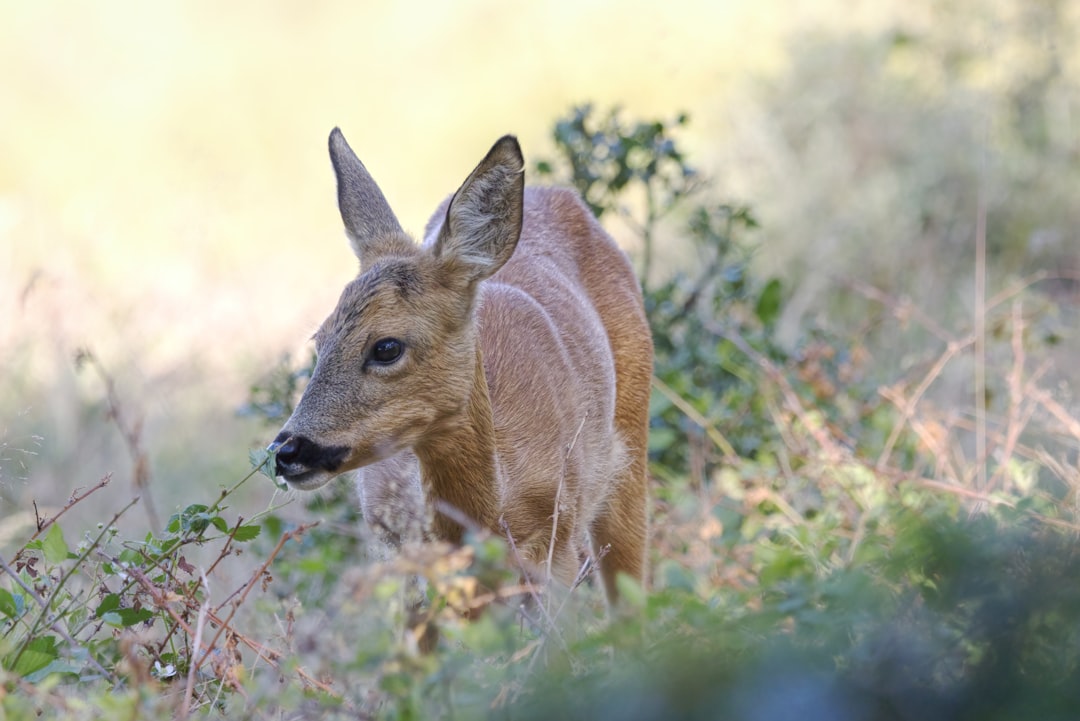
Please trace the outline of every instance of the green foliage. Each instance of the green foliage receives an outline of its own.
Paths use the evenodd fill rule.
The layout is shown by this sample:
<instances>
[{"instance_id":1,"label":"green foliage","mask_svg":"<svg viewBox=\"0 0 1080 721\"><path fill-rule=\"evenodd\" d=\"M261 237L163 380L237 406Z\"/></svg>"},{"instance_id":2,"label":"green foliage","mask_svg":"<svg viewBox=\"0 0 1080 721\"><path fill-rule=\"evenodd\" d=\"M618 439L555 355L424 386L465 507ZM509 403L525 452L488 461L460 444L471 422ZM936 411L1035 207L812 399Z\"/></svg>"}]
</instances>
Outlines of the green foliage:
<instances>
[{"instance_id":1,"label":"green foliage","mask_svg":"<svg viewBox=\"0 0 1080 721\"><path fill-rule=\"evenodd\" d=\"M706 420L705 426L715 428L739 455L752 456L765 441L759 434L768 426L761 422L762 407L756 404L757 391L749 381L755 375L748 358L725 337L733 332L770 357L780 359L786 354L771 341L770 331L783 302L781 282L776 278L761 283L747 272L751 254L743 236L758 226L749 208L721 203L693 207L683 235L695 249L694 271L677 271L646 294L646 307L653 331L656 377L685 400ZM653 429L676 441L664 448L653 448L656 464L686 476L692 448L682 441L688 434L701 437L703 429L690 426L685 413L663 397L654 408Z\"/></svg>"},{"instance_id":2,"label":"green foliage","mask_svg":"<svg viewBox=\"0 0 1080 721\"><path fill-rule=\"evenodd\" d=\"M209 609L209 590L186 556L214 546L218 554L210 569L260 535L260 524L227 519L223 503L251 474L208 504L192 504L172 516L160 534L149 533L139 540L124 540L117 527L134 500L72 548L65 539L58 517L108 483L106 479L82 496L74 496L55 518L42 520L38 531L2 566L10 585L0 591L0 682L11 683L11 679L40 686L44 693L55 686L101 684L103 689L121 689L157 669L159 678L187 674L191 663L198 663L189 644L193 610ZM199 695L219 693L227 679L200 680L196 687ZM137 631L137 635L125 635L124 630ZM121 661L129 668L120 670Z\"/></svg>"},{"instance_id":3,"label":"green foliage","mask_svg":"<svg viewBox=\"0 0 1080 721\"><path fill-rule=\"evenodd\" d=\"M944 514L922 515L901 511L894 516L897 543L888 542L879 561L847 567L789 570L761 583L772 591L761 599L756 590L733 594L723 603L703 604L691 594L671 587L649 597L643 642L610 659L597 660L569 682L562 672L546 673L516 705L497 714L496 718L630 718L634 719L705 718L1013 719L1070 717L1077 705L1080 675L1075 630L1080 619L1077 548L1066 536L1031 523L1019 524L983 517L972 522L955 520Z\"/></svg>"},{"instance_id":4,"label":"green foliage","mask_svg":"<svg viewBox=\"0 0 1080 721\"><path fill-rule=\"evenodd\" d=\"M250 388L248 401L239 410L239 414L264 419L270 424L283 424L291 414L303 386L310 377L315 365L315 356L313 352L306 362L298 364L286 353L272 370Z\"/></svg>"},{"instance_id":5,"label":"green foliage","mask_svg":"<svg viewBox=\"0 0 1080 721\"><path fill-rule=\"evenodd\" d=\"M556 159L540 162L540 173L576 185L604 220L627 223L642 240L645 301L657 350L649 451L655 481L649 592L622 578L626 606L608 623L593 578L576 589L521 589L515 554L501 538L472 532L461 547L422 543L387 554L366 532L348 483L244 518L229 511L238 483L213 500L193 498L158 531L133 537L122 529L126 507L73 545L55 518L40 523L0 575L0 714L7 718L177 718L192 712L219 718L621 718L994 719L1069 718L1080 704L1080 556L1075 548L1075 447L1079 425L1065 402L1038 386L1058 327L1034 301L986 317L987 390L985 452L974 453L973 411L926 403L925 392L975 342L936 328L948 347L901 378L870 378L871 358L862 334L846 338L811 327L783 346L775 338L790 301L786 282L754 273L750 240L762 232L749 206L715 198L711 183L689 164L678 140L689 119L640 121L583 106L555 124ZM253 389L245 411L276 427L289 414L313 363L286 358ZM653 264L653 250L677 250L694 258L684 269ZM251 471L275 479L273 453L252 451Z\"/></svg>"},{"instance_id":6,"label":"green foliage","mask_svg":"<svg viewBox=\"0 0 1080 721\"><path fill-rule=\"evenodd\" d=\"M618 215L638 236L642 242L644 299L654 341L656 387L651 406L650 456L654 473L666 481L711 476L724 456L749 458L780 443L761 392L760 365L754 355L779 364L798 361L775 340L775 329L786 299L784 284L778 277L759 279L750 270L755 247L749 241L759 224L750 206L713 198L710 181L689 165L677 137L690 121L684 113L669 121L625 121L618 109L602 114L585 104L556 122L553 137L557 158L536 163L540 174L575 186L600 217ZM691 261L649 284L653 245L663 240L663 247L690 253ZM644 197L644 209L634 203Z\"/></svg>"},{"instance_id":7,"label":"green foliage","mask_svg":"<svg viewBox=\"0 0 1080 721\"><path fill-rule=\"evenodd\" d=\"M674 132L689 121L684 113L669 121L624 121L619 110L614 109L597 120L591 105L574 108L569 116L555 121L554 141L562 161L569 164L569 180L597 216L615 212L628 218L624 195L638 191L644 206L644 218L637 226L642 238L640 278L645 286L652 276L654 250L654 234L657 225L679 202L693 194L698 186L698 172L686 162L674 139ZM539 160L534 167L540 177L556 175L555 165L551 161Z\"/></svg>"}]
</instances>

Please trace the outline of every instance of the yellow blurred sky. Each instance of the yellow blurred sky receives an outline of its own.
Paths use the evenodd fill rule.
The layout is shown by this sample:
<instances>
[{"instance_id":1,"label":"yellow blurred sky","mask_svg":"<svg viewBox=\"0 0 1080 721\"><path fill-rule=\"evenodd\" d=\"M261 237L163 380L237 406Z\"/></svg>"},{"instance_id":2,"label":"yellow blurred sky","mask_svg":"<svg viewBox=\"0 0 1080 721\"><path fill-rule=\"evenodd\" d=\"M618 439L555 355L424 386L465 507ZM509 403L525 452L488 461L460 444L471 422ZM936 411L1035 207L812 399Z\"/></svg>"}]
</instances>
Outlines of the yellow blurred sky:
<instances>
[{"instance_id":1,"label":"yellow blurred sky","mask_svg":"<svg viewBox=\"0 0 1080 721\"><path fill-rule=\"evenodd\" d=\"M665 116L688 110L694 122L687 143L704 157L736 86L783 63L783 39L796 28L874 21L879 14L869 1L858 12L842 2L577 0L535 3L478 1L438 2L33 2L1 0L0 10L0 201L0 354L41 334L136 356L149 366L182 362L192 354L219 361L263 349L296 348L334 303L341 285L356 272L340 228L325 145L329 129L338 124L381 185L407 229L420 229L430 209L457 185L500 133L516 132L531 158L551 151L547 136L553 120L575 103L622 104L632 115Z\"/></svg>"}]
</instances>

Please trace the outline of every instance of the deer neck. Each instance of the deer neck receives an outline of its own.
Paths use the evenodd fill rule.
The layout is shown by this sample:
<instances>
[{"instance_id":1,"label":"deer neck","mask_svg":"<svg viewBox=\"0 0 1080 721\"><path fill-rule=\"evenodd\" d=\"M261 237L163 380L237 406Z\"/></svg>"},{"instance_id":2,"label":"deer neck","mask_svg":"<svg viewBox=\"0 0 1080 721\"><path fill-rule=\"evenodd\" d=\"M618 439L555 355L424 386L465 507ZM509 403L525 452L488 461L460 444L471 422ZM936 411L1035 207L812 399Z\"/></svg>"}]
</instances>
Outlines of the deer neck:
<instances>
[{"instance_id":1,"label":"deer neck","mask_svg":"<svg viewBox=\"0 0 1080 721\"><path fill-rule=\"evenodd\" d=\"M464 531L463 526L448 515L439 511L439 506L445 504L478 525L493 530L497 528L500 492L497 485L494 429L490 399L480 348L477 344L472 386L461 414L452 419L443 432L414 449L419 462L422 482L429 502L435 505L434 529L436 537L456 543L461 541Z\"/></svg>"}]
</instances>

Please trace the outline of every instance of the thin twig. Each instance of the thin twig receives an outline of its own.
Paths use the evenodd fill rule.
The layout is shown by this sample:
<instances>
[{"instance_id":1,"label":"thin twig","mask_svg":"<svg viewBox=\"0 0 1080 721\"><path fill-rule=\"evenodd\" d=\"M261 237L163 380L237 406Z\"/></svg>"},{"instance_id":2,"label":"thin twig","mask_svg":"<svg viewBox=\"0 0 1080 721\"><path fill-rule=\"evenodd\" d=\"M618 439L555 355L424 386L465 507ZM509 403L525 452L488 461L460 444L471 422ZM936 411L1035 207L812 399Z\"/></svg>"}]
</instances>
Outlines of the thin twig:
<instances>
[{"instance_id":1,"label":"thin twig","mask_svg":"<svg viewBox=\"0 0 1080 721\"><path fill-rule=\"evenodd\" d=\"M911 302L909 298L900 299L860 280L851 278L844 278L841 282L852 290L869 299L874 300L890 309L894 317L903 320L909 317L914 317L932 334L945 343L953 342L954 337L918 306Z\"/></svg>"},{"instance_id":2,"label":"thin twig","mask_svg":"<svg viewBox=\"0 0 1080 721\"><path fill-rule=\"evenodd\" d=\"M1019 294L1029 287L1045 280L1067 280L1080 281L1080 272L1070 272L1066 271L1052 273L1045 270L1040 270L1017 280L1009 286L993 296L988 300L986 306L988 310L992 309Z\"/></svg>"},{"instance_id":3,"label":"thin twig","mask_svg":"<svg viewBox=\"0 0 1080 721\"><path fill-rule=\"evenodd\" d=\"M546 579L548 588L552 588L553 576L552 571L555 546L557 542L557 531L559 518L562 493L565 485L565 473L560 475L553 507L551 536L549 540L546 564ZM550 603L551 594L548 594L548 602Z\"/></svg>"},{"instance_id":4,"label":"thin twig","mask_svg":"<svg viewBox=\"0 0 1080 721\"><path fill-rule=\"evenodd\" d=\"M558 539L558 524L561 508L562 495L565 484L565 467L588 418L588 414L586 410L570 443L568 444L564 460L564 471L560 476L553 507L551 535L549 540L546 564L547 584L550 589L553 578L552 573L555 547ZM550 603L551 593L548 597Z\"/></svg>"},{"instance_id":5,"label":"thin twig","mask_svg":"<svg viewBox=\"0 0 1080 721\"><path fill-rule=\"evenodd\" d=\"M196 622L195 634L192 639L193 645L196 649L200 648L208 612L210 591L207 574L203 573L201 579L206 592L206 597L200 606ZM190 662L182 704L178 716L181 720L189 717L194 688L194 682L198 665Z\"/></svg>"},{"instance_id":6,"label":"thin twig","mask_svg":"<svg viewBox=\"0 0 1080 721\"><path fill-rule=\"evenodd\" d=\"M983 300L977 300L976 330L965 337L956 338L934 323L926 313L913 304L902 302L891 296L857 281L847 281L852 289L891 307L896 316L912 315L917 318L936 336L947 341L946 349L938 358L933 367L926 375L915 394L905 402L901 394L895 392L891 397L884 392L881 393L901 410L901 418L894 427L876 465L878 471L885 467L905 424L910 422L916 405L929 386L941 373L950 360L968 347L977 345L985 334L986 319L991 311L1020 294L1029 287L1045 280L1058 279L1080 280L1080 273L1052 273L1042 270L1020 279L989 298L985 298L985 287L978 295ZM976 451L977 458L985 460L986 450L985 443L989 433L985 423L985 406L982 415L978 413L979 402L985 405L985 364L983 370L983 390L976 392L976 420L974 432L977 438L982 438L981 449ZM911 311L902 313L901 308Z\"/></svg>"},{"instance_id":7,"label":"thin twig","mask_svg":"<svg viewBox=\"0 0 1080 721\"><path fill-rule=\"evenodd\" d=\"M212 575L220 562L229 555L229 551L234 541L236 534L244 521L243 517L238 516L236 523L228 535L226 542L224 546L210 566L205 572L206 577Z\"/></svg>"},{"instance_id":8,"label":"thin twig","mask_svg":"<svg viewBox=\"0 0 1080 721\"><path fill-rule=\"evenodd\" d=\"M736 459L738 455L733 446L726 438L704 415L699 412L673 389L657 377L653 375L651 384L688 418L694 423L699 426L729 461Z\"/></svg>"},{"instance_id":9,"label":"thin twig","mask_svg":"<svg viewBox=\"0 0 1080 721\"><path fill-rule=\"evenodd\" d=\"M1078 441L1080 441L1080 422L1071 416L1068 411L1052 398L1050 394L1046 390L1039 388L1034 388L1029 391L1033 399L1039 403L1046 410L1057 420L1062 424L1070 435Z\"/></svg>"},{"instance_id":10,"label":"thin twig","mask_svg":"<svg viewBox=\"0 0 1080 721\"><path fill-rule=\"evenodd\" d=\"M108 405L108 418L112 420L123 440L132 464L132 484L144 499L143 504L152 528L161 528L160 519L150 490L151 482L150 461L142 445L142 420L128 421L117 391L114 379L95 355L84 348L76 354L76 365L85 363L91 365L104 384L106 401Z\"/></svg>"},{"instance_id":11,"label":"thin twig","mask_svg":"<svg viewBox=\"0 0 1080 721\"><path fill-rule=\"evenodd\" d=\"M710 322L706 326L712 333L731 342L761 368L769 379L778 387L788 409L803 425L818 444L828 460L837 461L847 455L840 444L823 430L822 424L812 419L800 401L798 395L787 379L774 363L755 349L733 328L726 328Z\"/></svg>"},{"instance_id":12,"label":"thin twig","mask_svg":"<svg viewBox=\"0 0 1080 721\"><path fill-rule=\"evenodd\" d=\"M875 466L879 470L885 468L902 431L912 417L919 402L930 386L941 374L948 363L967 346L974 342L973 338L950 342L912 394L907 399L897 392L894 398L890 398L883 393L884 397L894 401L903 399L902 405L898 405L901 415L894 425Z\"/></svg>"},{"instance_id":13,"label":"thin twig","mask_svg":"<svg viewBox=\"0 0 1080 721\"><path fill-rule=\"evenodd\" d=\"M1013 303L1011 348L1013 355L1013 364L1007 378L1009 405L1005 435L997 468L989 481L988 490L994 489L1005 477L1009 461L1013 455L1020 436L1031 420L1039 404L1025 398L1026 388L1023 377L1026 361L1023 340L1024 325L1021 302L1017 299ZM1045 365L1036 374L1036 378L1049 366ZM1034 386L1034 378L1026 386Z\"/></svg>"},{"instance_id":14,"label":"thin twig","mask_svg":"<svg viewBox=\"0 0 1080 721\"><path fill-rule=\"evenodd\" d=\"M523 559L520 554L510 529L504 517L499 517L499 525L504 534L507 539L512 555L517 565L526 579L530 579L530 574ZM547 621L554 627L554 622L549 615L538 592L535 584L530 582L525 584L528 588L531 597L538 607L543 611ZM546 590L550 593L550 587Z\"/></svg>"},{"instance_id":15,"label":"thin twig","mask_svg":"<svg viewBox=\"0 0 1080 721\"><path fill-rule=\"evenodd\" d=\"M535 584L526 583L531 597L543 615L549 632L544 638L553 633L562 648L565 652L568 647L554 620L537 592ZM527 580L529 575L524 562L519 553L515 542L508 526L504 518L500 517L499 522L501 528L505 534L513 556L516 562ZM550 594L551 590L550 585L545 591Z\"/></svg>"},{"instance_id":16,"label":"thin twig","mask_svg":"<svg viewBox=\"0 0 1080 721\"><path fill-rule=\"evenodd\" d=\"M501 587L495 590L476 595L469 600L465 606L468 610L473 611L484 609L493 602L510 599L523 594L532 592L532 583L526 582L517 585Z\"/></svg>"},{"instance_id":17,"label":"thin twig","mask_svg":"<svg viewBox=\"0 0 1080 721\"><path fill-rule=\"evenodd\" d=\"M192 639L198 638L194 630L172 606L172 599L160 588L151 582L138 568L129 567L125 569L151 597L156 607L163 609L182 630ZM280 670L276 660L280 655L230 628L235 634L239 641L257 654L276 670ZM301 667L295 667L295 672L304 682L336 699L347 703L327 685L314 678ZM271 553L269 561L280 551L286 541L317 524L317 522L303 525L283 535L282 539ZM202 661L210 655L218 636L209 644L200 641L203 648L195 648L196 655L203 651L197 663L201 666ZM220 628L226 628L232 617L222 619L212 611L207 610L207 617L210 622ZM116 558L99 551L99 555L112 563L120 565L120 561ZM261 572L255 575L256 580L261 576Z\"/></svg>"},{"instance_id":18,"label":"thin twig","mask_svg":"<svg viewBox=\"0 0 1080 721\"><path fill-rule=\"evenodd\" d=\"M45 519L37 518L37 530L29 537L24 545L24 549L27 544L37 539L41 534L58 520L65 513L77 504L95 492L108 485L113 475L109 473L102 477L98 483L81 494L77 494L73 493L69 498L68 502L53 516ZM16 553L16 557L20 554Z\"/></svg>"},{"instance_id":19,"label":"thin twig","mask_svg":"<svg viewBox=\"0 0 1080 721\"><path fill-rule=\"evenodd\" d=\"M980 182L978 193L975 241L974 324L974 354L975 432L976 490L987 491L986 462L987 458L986 431L986 211L985 190Z\"/></svg>"},{"instance_id":20,"label":"thin twig","mask_svg":"<svg viewBox=\"0 0 1080 721\"><path fill-rule=\"evenodd\" d=\"M582 583L594 572L598 565L610 550L611 544L605 544L596 554L595 561L592 556L587 556L578 572L574 582L569 590L573 591ZM563 611L570 599L570 594L566 594L555 614L556 618L561 617Z\"/></svg>"}]
</instances>

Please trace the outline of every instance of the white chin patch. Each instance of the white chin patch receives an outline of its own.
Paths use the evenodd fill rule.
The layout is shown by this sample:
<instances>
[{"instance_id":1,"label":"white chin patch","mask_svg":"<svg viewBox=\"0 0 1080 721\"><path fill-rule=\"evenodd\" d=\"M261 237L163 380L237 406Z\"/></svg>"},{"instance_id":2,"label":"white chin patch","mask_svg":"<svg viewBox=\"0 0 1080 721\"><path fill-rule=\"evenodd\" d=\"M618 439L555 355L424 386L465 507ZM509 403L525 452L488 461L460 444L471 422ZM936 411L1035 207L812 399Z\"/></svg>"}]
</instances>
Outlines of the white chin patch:
<instances>
[{"instance_id":1,"label":"white chin patch","mask_svg":"<svg viewBox=\"0 0 1080 721\"><path fill-rule=\"evenodd\" d=\"M322 470L312 470L294 477L279 477L279 488L283 480L286 487L294 490L311 491L320 488L328 483L336 475Z\"/></svg>"}]
</instances>

